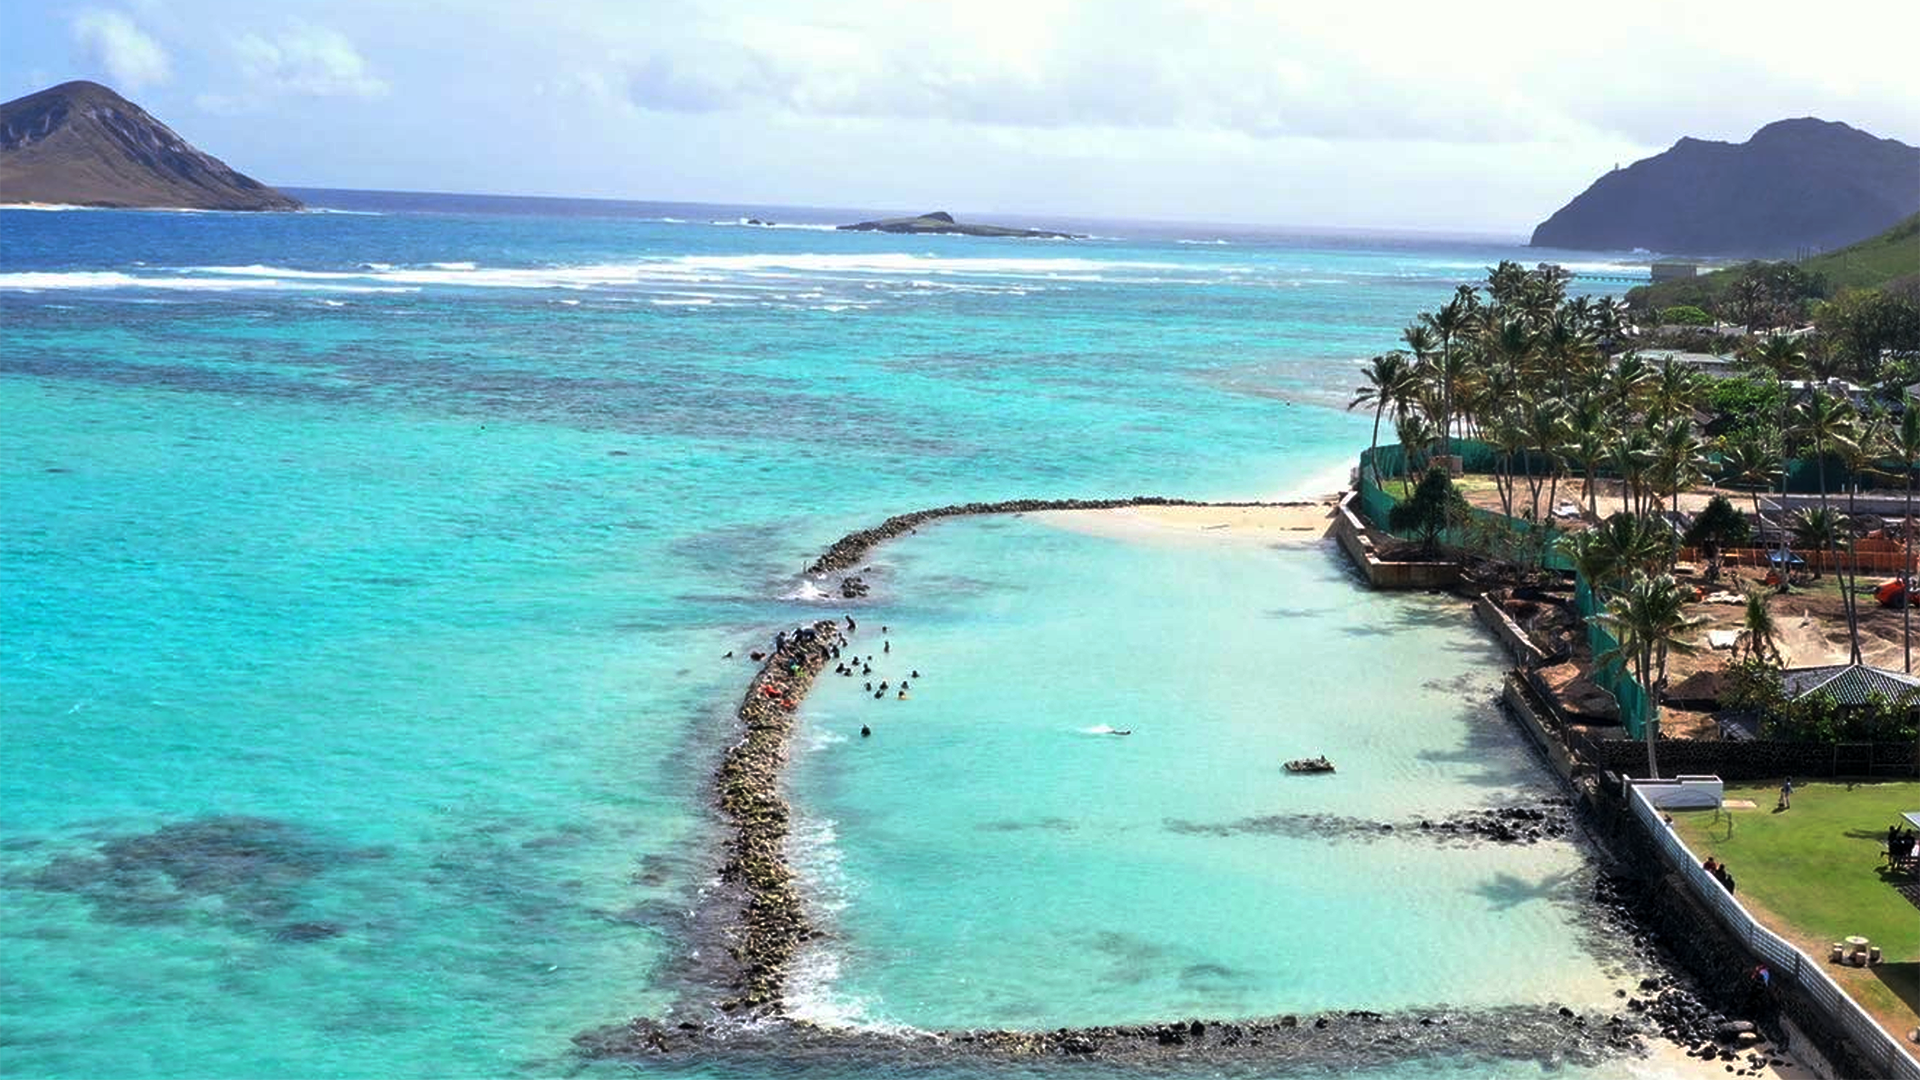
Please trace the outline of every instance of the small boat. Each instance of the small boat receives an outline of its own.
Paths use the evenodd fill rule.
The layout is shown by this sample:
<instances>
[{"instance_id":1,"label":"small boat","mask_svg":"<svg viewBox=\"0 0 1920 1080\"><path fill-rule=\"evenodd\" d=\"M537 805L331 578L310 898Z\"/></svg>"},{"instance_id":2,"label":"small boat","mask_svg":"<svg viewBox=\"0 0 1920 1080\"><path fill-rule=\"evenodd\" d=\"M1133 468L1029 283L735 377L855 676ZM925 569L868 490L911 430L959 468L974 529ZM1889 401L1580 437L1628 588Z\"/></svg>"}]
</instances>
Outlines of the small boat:
<instances>
[{"instance_id":1,"label":"small boat","mask_svg":"<svg viewBox=\"0 0 1920 1080\"><path fill-rule=\"evenodd\" d=\"M1289 773L1304 774L1310 774L1331 773L1335 772L1335 766L1323 755L1313 758L1296 759L1287 762L1284 767Z\"/></svg>"}]
</instances>

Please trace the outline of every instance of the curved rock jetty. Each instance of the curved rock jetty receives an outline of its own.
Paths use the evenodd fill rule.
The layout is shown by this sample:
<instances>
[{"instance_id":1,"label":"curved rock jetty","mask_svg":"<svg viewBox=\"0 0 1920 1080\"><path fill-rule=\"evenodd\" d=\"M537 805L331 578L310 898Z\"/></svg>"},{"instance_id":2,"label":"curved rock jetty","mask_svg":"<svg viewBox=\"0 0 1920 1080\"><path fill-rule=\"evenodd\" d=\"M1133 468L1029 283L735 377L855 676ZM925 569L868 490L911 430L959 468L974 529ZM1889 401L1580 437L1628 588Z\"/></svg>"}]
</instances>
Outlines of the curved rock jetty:
<instances>
[{"instance_id":1,"label":"curved rock jetty","mask_svg":"<svg viewBox=\"0 0 1920 1080\"><path fill-rule=\"evenodd\" d=\"M877 526L847 534L828 548L805 572L809 575L818 575L847 569L858 564L878 544L912 531L919 525L942 518L1062 510L1095 510L1142 506L1258 507L1318 505L1311 499L1280 502L1216 502L1156 496L1134 496L1108 499L1025 499L957 504L915 511L890 517Z\"/></svg>"},{"instance_id":2,"label":"curved rock jetty","mask_svg":"<svg viewBox=\"0 0 1920 1080\"><path fill-rule=\"evenodd\" d=\"M717 800L731 827L720 874L724 888L709 891L700 905L725 940L731 970L701 950L702 980L674 1010L675 1022L645 1017L581 1032L574 1037L576 1055L589 1060L653 1058L690 1063L721 1063L730 1072L801 1063L929 1065L1014 1059L1098 1057L1122 1065L1181 1062L1293 1065L1352 1070L1423 1057L1592 1064L1645 1050L1644 1038L1665 1036L1702 1058L1744 1059L1756 1073L1770 1058L1762 1038L1665 974L1640 982L1648 1001L1617 990L1621 1012L1582 1015L1561 1005L1333 1012L1315 1015L1055 1029L925 1032L824 1027L786 1015L783 998L788 964L813 934L785 854L791 812L779 789L795 712L815 679L847 639L831 619L778 636L775 648L751 680L737 711L743 737L726 752L716 775ZM1567 798L1543 798L1529 805L1465 811L1442 818L1391 822L1327 815L1277 815L1223 823L1165 822L1170 831L1215 834L1259 833L1528 844L1573 833L1575 809ZM1140 496L1117 499L1029 499L951 505L902 514L840 538L807 569L812 576L855 567L879 544L937 519L960 516L1147 506L1314 506L1314 502L1221 502ZM1662 953L1626 883L1603 872L1593 888L1596 955L1618 945L1617 975L1662 969ZM867 583L852 575L840 583L843 598L864 595ZM706 1013L714 980L723 986L722 1016ZM1004 822L993 827L1060 827L1050 818L1036 823Z\"/></svg>"},{"instance_id":3,"label":"curved rock jetty","mask_svg":"<svg viewBox=\"0 0 1920 1080\"><path fill-rule=\"evenodd\" d=\"M744 889L745 901L737 924L730 929L729 953L740 966L733 998L721 1004L723 1009L766 1007L779 1009L787 962L811 932L784 850L790 811L780 792L780 776L795 710L841 638L835 623L825 619L784 638L750 682L737 714L743 728L743 738L727 751L716 776L720 808L734 826L721 879Z\"/></svg>"}]
</instances>

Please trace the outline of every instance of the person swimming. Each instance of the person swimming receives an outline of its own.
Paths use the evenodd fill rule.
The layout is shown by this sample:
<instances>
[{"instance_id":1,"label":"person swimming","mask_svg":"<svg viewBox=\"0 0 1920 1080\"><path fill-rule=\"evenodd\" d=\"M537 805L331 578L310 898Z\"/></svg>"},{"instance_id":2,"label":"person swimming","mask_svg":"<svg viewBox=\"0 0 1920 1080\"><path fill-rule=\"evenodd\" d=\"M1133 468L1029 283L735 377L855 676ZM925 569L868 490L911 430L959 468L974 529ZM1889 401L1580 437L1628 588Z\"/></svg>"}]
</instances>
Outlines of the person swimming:
<instances>
[{"instance_id":1,"label":"person swimming","mask_svg":"<svg viewBox=\"0 0 1920 1080\"><path fill-rule=\"evenodd\" d=\"M860 734L863 738L870 737L872 733L870 727L863 724Z\"/></svg>"}]
</instances>

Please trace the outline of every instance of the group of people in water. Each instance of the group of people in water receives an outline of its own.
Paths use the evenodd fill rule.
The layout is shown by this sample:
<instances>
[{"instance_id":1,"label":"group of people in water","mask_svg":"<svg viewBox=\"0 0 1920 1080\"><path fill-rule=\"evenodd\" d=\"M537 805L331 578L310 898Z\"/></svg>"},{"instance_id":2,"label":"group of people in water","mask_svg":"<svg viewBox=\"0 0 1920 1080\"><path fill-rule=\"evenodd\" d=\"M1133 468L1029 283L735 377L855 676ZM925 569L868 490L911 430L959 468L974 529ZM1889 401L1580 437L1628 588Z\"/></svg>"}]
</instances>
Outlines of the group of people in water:
<instances>
[{"instance_id":1,"label":"group of people in water","mask_svg":"<svg viewBox=\"0 0 1920 1080\"><path fill-rule=\"evenodd\" d=\"M832 658L836 659L835 673L844 677L872 676L875 657L871 654L851 656L851 662L841 659L840 648L834 647L831 651ZM901 679L897 687L892 686L889 680L883 678L877 685L869 679L863 683L865 691L870 692L876 700L884 699L891 689L895 694L895 699L903 701L908 698L911 680L923 677L917 669L912 669L908 678ZM883 637L882 655L891 654L891 644L887 637L891 628L885 624L880 629ZM857 623L851 615L845 617L849 637L857 631ZM870 725L863 724L860 733L863 738L872 736Z\"/></svg>"},{"instance_id":2,"label":"group of people in water","mask_svg":"<svg viewBox=\"0 0 1920 1080\"><path fill-rule=\"evenodd\" d=\"M875 657L871 654L843 658L840 645L827 645L828 658L836 661L834 673L845 677L872 676ZM776 655L791 642L804 646L812 646L820 637L812 627L802 626L792 631L782 631L775 634L771 651L749 651L750 660L760 661L771 655ZM890 690L894 692L897 700L907 700L911 682L922 677L918 669L912 669L908 678L902 678L896 688L884 677L877 685L869 679L863 686L876 699L884 699ZM891 654L891 644L887 637L890 627L883 625L881 631L883 638L882 656ZM857 622L851 615L844 616L848 638L857 631ZM862 724L861 737L870 737L872 733L870 726ZM779 696L785 690L769 686L769 696ZM723 658L731 659L735 654L729 650ZM797 662L790 673L798 675Z\"/></svg>"}]
</instances>

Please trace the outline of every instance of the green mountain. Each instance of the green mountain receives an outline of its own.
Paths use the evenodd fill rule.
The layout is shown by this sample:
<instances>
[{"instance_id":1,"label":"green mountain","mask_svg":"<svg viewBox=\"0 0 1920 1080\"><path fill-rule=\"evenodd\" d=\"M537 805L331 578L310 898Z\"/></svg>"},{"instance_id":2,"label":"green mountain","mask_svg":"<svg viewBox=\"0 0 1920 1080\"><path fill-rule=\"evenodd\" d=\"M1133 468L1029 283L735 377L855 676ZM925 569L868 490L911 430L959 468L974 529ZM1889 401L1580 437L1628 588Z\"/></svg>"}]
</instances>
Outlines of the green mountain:
<instances>
[{"instance_id":1,"label":"green mountain","mask_svg":"<svg viewBox=\"0 0 1920 1080\"><path fill-rule=\"evenodd\" d=\"M1920 275L1920 213L1914 213L1878 235L1840 249L1802 260L1797 265L1806 274L1823 276L1832 292L1847 288L1879 288L1902 278ZM1744 269L1735 265L1690 279L1675 280L1629 290L1626 298L1634 306L1660 310L1677 305L1691 305L1708 308L1720 301Z\"/></svg>"}]
</instances>

